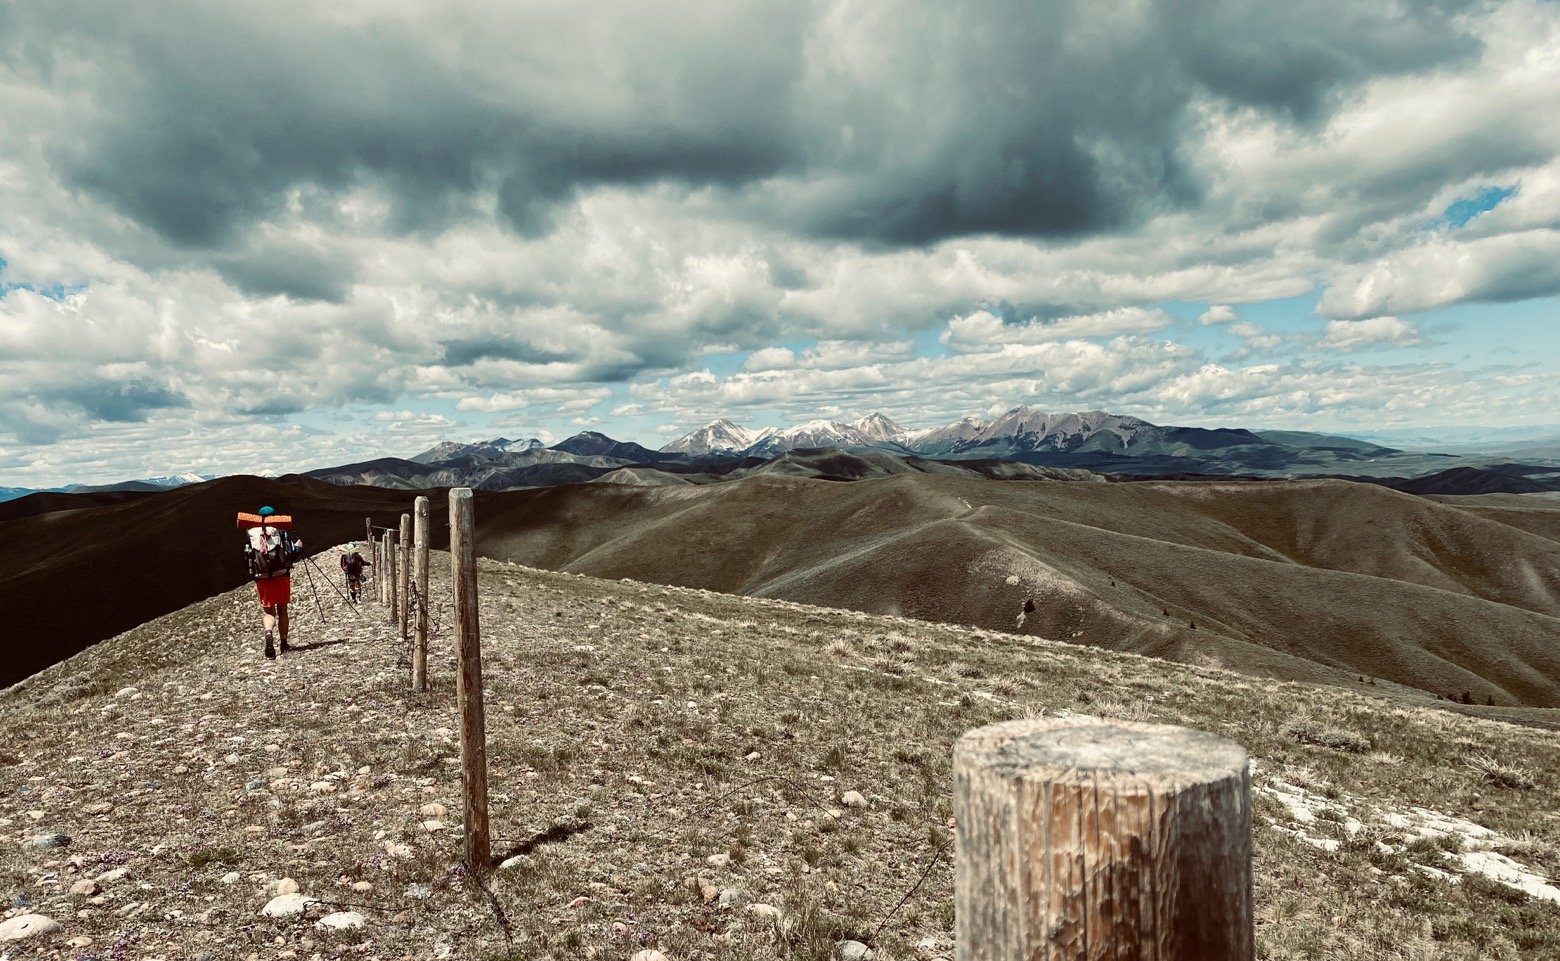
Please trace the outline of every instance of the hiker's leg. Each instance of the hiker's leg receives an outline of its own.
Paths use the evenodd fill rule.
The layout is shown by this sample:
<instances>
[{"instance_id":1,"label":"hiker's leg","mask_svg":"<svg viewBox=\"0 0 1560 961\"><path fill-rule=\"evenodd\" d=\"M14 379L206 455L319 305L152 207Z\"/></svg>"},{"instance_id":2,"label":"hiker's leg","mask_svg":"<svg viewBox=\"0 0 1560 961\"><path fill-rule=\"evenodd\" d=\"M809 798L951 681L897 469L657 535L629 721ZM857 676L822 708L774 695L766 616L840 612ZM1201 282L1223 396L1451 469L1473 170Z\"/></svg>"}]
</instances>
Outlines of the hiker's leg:
<instances>
[{"instance_id":1,"label":"hiker's leg","mask_svg":"<svg viewBox=\"0 0 1560 961\"><path fill-rule=\"evenodd\" d=\"M276 628L278 617L278 610L276 605L262 605L264 630L268 633L272 632Z\"/></svg>"},{"instance_id":2,"label":"hiker's leg","mask_svg":"<svg viewBox=\"0 0 1560 961\"><path fill-rule=\"evenodd\" d=\"M285 646L288 641L289 630L288 607L288 603L279 603L276 608L279 625L279 637L281 644Z\"/></svg>"}]
</instances>

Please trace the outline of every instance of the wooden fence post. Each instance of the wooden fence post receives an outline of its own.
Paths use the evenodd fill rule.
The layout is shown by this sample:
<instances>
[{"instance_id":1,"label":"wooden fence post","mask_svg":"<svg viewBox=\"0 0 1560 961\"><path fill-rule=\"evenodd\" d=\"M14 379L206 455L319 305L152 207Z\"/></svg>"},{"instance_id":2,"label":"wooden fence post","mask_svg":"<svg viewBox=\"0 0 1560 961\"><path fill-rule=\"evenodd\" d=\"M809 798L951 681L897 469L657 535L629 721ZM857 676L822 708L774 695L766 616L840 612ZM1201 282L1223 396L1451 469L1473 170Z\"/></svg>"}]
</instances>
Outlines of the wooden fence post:
<instances>
[{"instance_id":1,"label":"wooden fence post","mask_svg":"<svg viewBox=\"0 0 1560 961\"><path fill-rule=\"evenodd\" d=\"M956 954L958 961L1095 961L1099 959L1152 958L1162 961L1251 961L1254 957L1251 818L1247 756L1243 748L1222 737L1184 728L1078 717L1001 722L965 733L954 747L954 814L956 821Z\"/></svg>"},{"instance_id":2,"label":"wooden fence post","mask_svg":"<svg viewBox=\"0 0 1560 961\"><path fill-rule=\"evenodd\" d=\"M379 603L386 605L389 601L389 569L391 561L389 555L389 533L386 529L378 538L378 545L380 560L377 583Z\"/></svg>"},{"instance_id":3,"label":"wooden fence post","mask_svg":"<svg viewBox=\"0 0 1560 961\"><path fill-rule=\"evenodd\" d=\"M420 692L427 691L426 662L427 658L429 582L429 499L425 496L419 496L414 501L415 528L414 532L415 610L415 635L412 658L412 690Z\"/></svg>"},{"instance_id":4,"label":"wooden fence post","mask_svg":"<svg viewBox=\"0 0 1560 961\"><path fill-rule=\"evenodd\" d=\"M379 592L381 582L381 568L380 547L378 539L370 534L369 543L372 571L372 585L376 601L380 599Z\"/></svg>"},{"instance_id":5,"label":"wooden fence post","mask_svg":"<svg viewBox=\"0 0 1560 961\"><path fill-rule=\"evenodd\" d=\"M490 867L491 852L487 806L487 773L476 568L473 498L470 488L455 488L449 493L449 513L458 663L457 700L460 707L466 861L467 870L486 872Z\"/></svg>"},{"instance_id":6,"label":"wooden fence post","mask_svg":"<svg viewBox=\"0 0 1560 961\"><path fill-rule=\"evenodd\" d=\"M401 641L406 642L409 638L409 612L412 601L410 586L412 540L411 514L403 513L400 518L398 567L399 575L399 622Z\"/></svg>"},{"instance_id":7,"label":"wooden fence post","mask_svg":"<svg viewBox=\"0 0 1560 961\"><path fill-rule=\"evenodd\" d=\"M398 579L398 568L397 533L396 529L392 528L386 531L384 536L387 567L386 580L386 589L389 619L389 623L393 626L398 622L398 599L397 595Z\"/></svg>"}]
</instances>

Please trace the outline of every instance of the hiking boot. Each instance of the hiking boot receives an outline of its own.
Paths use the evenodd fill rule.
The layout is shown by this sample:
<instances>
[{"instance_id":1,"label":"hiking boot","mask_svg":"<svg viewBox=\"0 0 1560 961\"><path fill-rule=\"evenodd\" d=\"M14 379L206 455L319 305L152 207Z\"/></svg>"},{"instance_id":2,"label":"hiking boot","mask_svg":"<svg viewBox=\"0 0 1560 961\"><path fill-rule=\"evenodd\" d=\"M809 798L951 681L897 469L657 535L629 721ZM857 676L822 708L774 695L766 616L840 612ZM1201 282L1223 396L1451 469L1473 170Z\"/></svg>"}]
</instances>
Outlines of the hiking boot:
<instances>
[{"instance_id":1,"label":"hiking boot","mask_svg":"<svg viewBox=\"0 0 1560 961\"><path fill-rule=\"evenodd\" d=\"M264 656L269 659L274 659L276 656L276 651L273 645L273 636L271 632L267 632L265 636Z\"/></svg>"},{"instance_id":2,"label":"hiking boot","mask_svg":"<svg viewBox=\"0 0 1560 961\"><path fill-rule=\"evenodd\" d=\"M293 649L286 640L282 640L279 645L279 653L285 653Z\"/></svg>"}]
</instances>

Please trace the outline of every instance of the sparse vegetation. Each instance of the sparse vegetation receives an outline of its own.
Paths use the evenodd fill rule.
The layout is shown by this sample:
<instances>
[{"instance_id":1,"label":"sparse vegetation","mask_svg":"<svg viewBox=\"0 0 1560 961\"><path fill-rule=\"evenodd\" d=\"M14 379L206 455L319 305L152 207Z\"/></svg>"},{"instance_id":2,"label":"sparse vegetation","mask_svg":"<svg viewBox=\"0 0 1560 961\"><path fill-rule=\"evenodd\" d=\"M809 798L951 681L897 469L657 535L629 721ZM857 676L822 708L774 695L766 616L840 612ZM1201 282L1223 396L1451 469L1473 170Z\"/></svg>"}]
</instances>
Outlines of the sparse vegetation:
<instances>
[{"instance_id":1,"label":"sparse vegetation","mask_svg":"<svg viewBox=\"0 0 1560 961\"><path fill-rule=\"evenodd\" d=\"M1533 773L1560 768L1560 737L1541 729L1524 732L1405 700L1328 690L1325 711L1316 708L1317 689L994 632L483 564L493 847L514 861L482 880L459 874L459 770L447 634L435 645L433 693L411 694L384 626L299 611L300 636L351 638L264 665L251 641L248 592L224 595L137 630L0 696L0 743L19 745L16 763L0 766L0 814L14 838L65 824L76 841L65 855L0 844L0 899L23 893L104 948L139 931L129 957L354 952L479 958L626 957L647 946L681 959L829 958L842 937L871 942L882 958L951 957L951 742L966 729L998 720L1063 710L1189 725L1233 737L1257 758L1257 907L1262 958L1518 959L1560 956L1560 913L1514 888L1462 872L1456 838L1417 840L1374 819L1352 826L1352 813L1439 810L1500 833L1499 852L1551 878L1559 865L1560 823L1534 813L1560 809L1554 783ZM282 876L325 901L365 905L366 929L325 936L306 921L263 921L257 914ZM106 910L78 919L69 895L38 880L92 876L124 866L136 886L105 887ZM1280 777L1321 799L1306 834L1338 844L1330 852L1284 831L1297 822L1262 789ZM1501 787L1487 777L1491 757L1534 781L1528 788ZM98 677L98 694L51 702L78 674ZM201 924L153 921L198 902ZM133 901L151 905L133 924L112 913ZM114 810L82 817L80 806L101 796ZM885 925L884 919L923 873L927 880ZM851 789L873 799L866 808L841 803ZM774 919L746 911L751 902L778 907ZM725 888L740 890L740 906L720 905ZM1437 865L1460 883L1422 873ZM142 651L159 670L136 669Z\"/></svg>"}]
</instances>

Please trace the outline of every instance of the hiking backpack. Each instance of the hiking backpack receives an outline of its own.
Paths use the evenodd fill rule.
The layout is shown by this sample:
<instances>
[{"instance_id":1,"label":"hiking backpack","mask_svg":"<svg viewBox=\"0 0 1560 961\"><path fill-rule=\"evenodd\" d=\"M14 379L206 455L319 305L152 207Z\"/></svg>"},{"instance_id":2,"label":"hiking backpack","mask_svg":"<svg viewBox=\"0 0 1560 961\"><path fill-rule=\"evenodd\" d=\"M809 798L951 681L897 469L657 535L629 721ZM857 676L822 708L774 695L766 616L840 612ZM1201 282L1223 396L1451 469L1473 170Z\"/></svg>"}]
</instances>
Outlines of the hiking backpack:
<instances>
[{"instance_id":1,"label":"hiking backpack","mask_svg":"<svg viewBox=\"0 0 1560 961\"><path fill-rule=\"evenodd\" d=\"M245 555L251 576L257 580L289 573L296 553L291 535L287 530L262 525L247 529L248 542L245 548Z\"/></svg>"}]
</instances>

